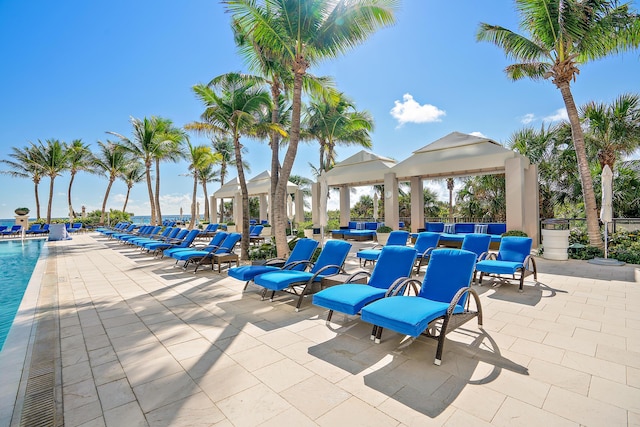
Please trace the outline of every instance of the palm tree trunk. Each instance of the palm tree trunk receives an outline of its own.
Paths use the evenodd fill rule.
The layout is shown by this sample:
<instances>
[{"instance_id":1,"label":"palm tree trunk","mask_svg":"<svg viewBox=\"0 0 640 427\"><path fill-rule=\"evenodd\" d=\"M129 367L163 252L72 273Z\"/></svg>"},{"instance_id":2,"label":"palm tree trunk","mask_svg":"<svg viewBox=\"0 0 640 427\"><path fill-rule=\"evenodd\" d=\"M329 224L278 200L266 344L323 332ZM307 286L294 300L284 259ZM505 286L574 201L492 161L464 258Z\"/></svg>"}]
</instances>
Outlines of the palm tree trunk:
<instances>
[{"instance_id":1,"label":"palm tree trunk","mask_svg":"<svg viewBox=\"0 0 640 427\"><path fill-rule=\"evenodd\" d=\"M209 222L213 222L209 212L209 204L208 200L207 185L206 181L202 181L202 184L204 196L204 216L205 220Z\"/></svg>"},{"instance_id":2,"label":"palm tree trunk","mask_svg":"<svg viewBox=\"0 0 640 427\"><path fill-rule=\"evenodd\" d=\"M160 160L156 158L155 164L156 162L156 181L155 196L156 218L156 225L162 224L162 217L160 203L159 195L160 189L160 172L159 168L160 164Z\"/></svg>"},{"instance_id":3,"label":"palm tree trunk","mask_svg":"<svg viewBox=\"0 0 640 427\"><path fill-rule=\"evenodd\" d=\"M128 200L132 186L127 186L127 191L124 203L122 210L123 214L126 212L126 207L128 203Z\"/></svg>"},{"instance_id":4,"label":"palm tree trunk","mask_svg":"<svg viewBox=\"0 0 640 427\"><path fill-rule=\"evenodd\" d=\"M194 228L196 221L196 204L197 184L198 180L197 175L194 171L194 182L192 194L191 213L191 219L189 223L189 230L192 230Z\"/></svg>"},{"instance_id":5,"label":"palm tree trunk","mask_svg":"<svg viewBox=\"0 0 640 427\"><path fill-rule=\"evenodd\" d=\"M286 257L289 252L286 236L287 219L286 214L286 199L287 185L296 156L300 135L301 102L302 86L302 79L308 65L300 55L297 55L294 67L294 76L293 99L291 123L288 148L283 161L274 197L275 237L278 257Z\"/></svg>"},{"instance_id":6,"label":"palm tree trunk","mask_svg":"<svg viewBox=\"0 0 640 427\"><path fill-rule=\"evenodd\" d=\"M47 223L50 223L51 221L52 199L53 199L54 179L56 178L52 177L50 179L49 197L48 201L47 216Z\"/></svg>"},{"instance_id":7,"label":"palm tree trunk","mask_svg":"<svg viewBox=\"0 0 640 427\"><path fill-rule=\"evenodd\" d=\"M582 186L583 197L585 206L585 212L590 245L603 248L604 245L600 230L595 194L588 164L583 131L580 122L578 111L573 98L570 88L570 84L568 81L557 84L560 90L566 107L571 127L574 146L578 163L578 168Z\"/></svg>"},{"instance_id":8,"label":"palm tree trunk","mask_svg":"<svg viewBox=\"0 0 640 427\"><path fill-rule=\"evenodd\" d=\"M115 178L110 178L109 183L104 196L102 207L100 221L100 225L104 225L105 212L106 208L107 201L109 196L110 190L114 181L115 181Z\"/></svg>"},{"instance_id":9,"label":"palm tree trunk","mask_svg":"<svg viewBox=\"0 0 640 427\"><path fill-rule=\"evenodd\" d=\"M34 180L34 188L36 207L36 212L37 220L40 220L41 216L40 208L39 195L38 187L39 185L39 181L35 182Z\"/></svg>"},{"instance_id":10,"label":"palm tree trunk","mask_svg":"<svg viewBox=\"0 0 640 427\"><path fill-rule=\"evenodd\" d=\"M271 182L269 198L269 221L272 222L274 214L274 202L276 189L278 182L280 173L279 168L279 142L280 140L279 135L276 131L272 131L270 144L272 153L271 162ZM273 101L272 115L271 119L273 124L277 124L279 121L279 109L278 109L280 94L280 88L275 78L271 86L272 101Z\"/></svg>"},{"instance_id":11,"label":"palm tree trunk","mask_svg":"<svg viewBox=\"0 0 640 427\"><path fill-rule=\"evenodd\" d=\"M238 135L234 136L234 145L236 160L236 164L241 191L242 201L242 229L241 250L241 260L248 260L249 239L249 200L246 180L242 163L241 147Z\"/></svg>"},{"instance_id":12,"label":"palm tree trunk","mask_svg":"<svg viewBox=\"0 0 640 427\"><path fill-rule=\"evenodd\" d=\"M75 214L72 206L71 191L75 176L75 172L71 172L70 180L68 190L68 203L69 211L71 218L75 218Z\"/></svg>"},{"instance_id":13,"label":"palm tree trunk","mask_svg":"<svg viewBox=\"0 0 640 427\"><path fill-rule=\"evenodd\" d=\"M150 224L155 224L156 213L155 212L155 201L153 196L153 192L151 182L150 168L150 164L146 164L146 173L145 171L147 185L150 204L150 213L151 217L150 220Z\"/></svg>"}]
</instances>

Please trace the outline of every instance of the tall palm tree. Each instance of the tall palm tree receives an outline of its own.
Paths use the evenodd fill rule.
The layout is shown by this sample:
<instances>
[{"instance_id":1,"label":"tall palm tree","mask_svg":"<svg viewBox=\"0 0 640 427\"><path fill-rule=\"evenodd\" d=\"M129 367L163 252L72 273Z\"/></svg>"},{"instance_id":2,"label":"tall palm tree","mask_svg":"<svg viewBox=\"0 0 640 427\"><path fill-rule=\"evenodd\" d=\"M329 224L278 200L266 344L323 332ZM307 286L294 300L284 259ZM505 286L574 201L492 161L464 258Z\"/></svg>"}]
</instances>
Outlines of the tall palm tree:
<instances>
[{"instance_id":1,"label":"tall palm tree","mask_svg":"<svg viewBox=\"0 0 640 427\"><path fill-rule=\"evenodd\" d=\"M145 181L145 166L141 162L132 160L128 165L128 167L123 172L120 177L125 183L127 187L127 191L123 207L121 212L125 213L129 198L132 187L136 184Z\"/></svg>"},{"instance_id":2,"label":"tall palm tree","mask_svg":"<svg viewBox=\"0 0 640 427\"><path fill-rule=\"evenodd\" d=\"M101 213L100 224L104 224L107 201L113 184L116 179L128 170L130 164L133 160L130 152L128 148L114 142L107 140L107 142L98 141L99 150L95 156L93 165L104 174L108 177L108 185L104 196Z\"/></svg>"},{"instance_id":3,"label":"tall palm tree","mask_svg":"<svg viewBox=\"0 0 640 427\"><path fill-rule=\"evenodd\" d=\"M227 73L215 78L207 85L196 85L193 89L197 96L205 106L205 110L201 116L203 122L208 123L210 131L230 137L234 145L235 161L242 197L243 216L242 221L243 238L241 244L241 259L248 259L249 237L249 201L247 185L242 157L242 150L241 137L255 135L259 126L270 128L270 124L262 123L261 119L271 106L269 93L263 89L261 79L236 73Z\"/></svg>"},{"instance_id":4,"label":"tall palm tree","mask_svg":"<svg viewBox=\"0 0 640 427\"><path fill-rule=\"evenodd\" d=\"M307 110L302 132L305 139L317 139L320 144L320 154L319 171L327 171L333 167L335 163L336 153L335 148L337 144L344 145L358 145L368 149L372 147L370 134L374 127L373 119L370 113L366 111L357 111L354 102L341 93L335 97L328 99L312 100Z\"/></svg>"},{"instance_id":5,"label":"tall palm tree","mask_svg":"<svg viewBox=\"0 0 640 427\"><path fill-rule=\"evenodd\" d=\"M600 232L595 197L578 110L574 101L570 85L576 78L580 71L579 67L584 63L638 47L640 43L640 20L635 12L630 11L629 3L621 4L616 0L514 0L521 17L520 26L530 34L529 38L500 26L481 23L477 35L478 40L491 42L504 50L507 55L517 61L504 70L513 81L527 77L537 80L550 78L561 93L569 118L582 188L590 245L604 247Z\"/></svg>"},{"instance_id":6,"label":"tall palm tree","mask_svg":"<svg viewBox=\"0 0 640 427\"><path fill-rule=\"evenodd\" d=\"M31 179L34 184L34 189L36 208L36 219L40 220L41 217L39 195L39 184L43 174L34 157L35 151L33 145L23 148L12 147L9 156L14 160L1 159L0 162L8 166L11 169L7 171L0 171L0 173L9 175L14 177Z\"/></svg>"},{"instance_id":7,"label":"tall palm tree","mask_svg":"<svg viewBox=\"0 0 640 427\"><path fill-rule=\"evenodd\" d=\"M198 180L203 181L204 179L202 173L211 167L218 159L212 151L211 146L205 145L200 145L194 146L187 140L187 145L182 156L189 162L189 170L194 179L191 208L191 219L189 227L191 230L195 226L196 220L196 214L197 192ZM206 203L206 192L205 194L205 205Z\"/></svg>"},{"instance_id":8,"label":"tall palm tree","mask_svg":"<svg viewBox=\"0 0 640 427\"><path fill-rule=\"evenodd\" d=\"M182 156L182 145L186 139L186 134L182 129L175 127L170 119L156 117L157 147L153 155L155 164L155 190L156 224L162 224L162 217L160 201L160 163L163 161L177 162Z\"/></svg>"},{"instance_id":9,"label":"tall palm tree","mask_svg":"<svg viewBox=\"0 0 640 427\"><path fill-rule=\"evenodd\" d=\"M276 245L278 254L283 255L289 253L286 237L286 188L296 156L300 139L303 79L309 67L323 59L335 57L362 42L379 28L394 23L393 11L398 2L393 0L265 0L259 4L254 0L224 0L228 11L232 13L234 23L243 34L251 34L252 42L261 49L265 49L272 58L293 74L292 105L291 125L287 150L282 163L273 201Z\"/></svg>"},{"instance_id":10,"label":"tall palm tree","mask_svg":"<svg viewBox=\"0 0 640 427\"><path fill-rule=\"evenodd\" d=\"M46 222L51 223L51 215L53 196L55 178L61 174L68 166L67 155L65 149L64 143L56 139L47 139L46 144L39 140L37 145L33 144L34 160L44 176L48 176L50 179L49 193Z\"/></svg>"},{"instance_id":11,"label":"tall palm tree","mask_svg":"<svg viewBox=\"0 0 640 427\"><path fill-rule=\"evenodd\" d=\"M91 163L93 155L88 144L84 144L80 139L76 139L65 146L68 162L68 168L70 172L70 179L68 189L68 205L70 218L75 218L75 212L72 205L72 187L76 174L80 171L92 172Z\"/></svg>"},{"instance_id":12,"label":"tall palm tree","mask_svg":"<svg viewBox=\"0 0 640 427\"><path fill-rule=\"evenodd\" d=\"M121 134L112 131L106 132L119 138L123 146L144 163L152 225L161 222L158 220L159 208L158 203L159 197L154 197L154 192L152 187L151 168L155 162L156 168L155 174L158 175L159 160L165 157L167 150L173 156L176 140L180 140L179 131L172 127L170 120L153 116L149 118L140 119L132 117L130 119L133 130L133 135L131 139ZM156 190L158 190L160 178L156 177Z\"/></svg>"}]
</instances>

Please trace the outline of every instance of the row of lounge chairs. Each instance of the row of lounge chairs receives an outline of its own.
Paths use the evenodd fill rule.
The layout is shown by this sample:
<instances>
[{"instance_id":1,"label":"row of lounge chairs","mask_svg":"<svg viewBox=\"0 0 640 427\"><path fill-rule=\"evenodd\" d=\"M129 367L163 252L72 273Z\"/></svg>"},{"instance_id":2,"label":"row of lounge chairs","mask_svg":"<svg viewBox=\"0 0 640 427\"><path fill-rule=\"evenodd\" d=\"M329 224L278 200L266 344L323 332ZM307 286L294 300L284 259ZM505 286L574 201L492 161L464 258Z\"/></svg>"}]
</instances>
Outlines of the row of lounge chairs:
<instances>
[{"instance_id":1,"label":"row of lounge chairs","mask_svg":"<svg viewBox=\"0 0 640 427\"><path fill-rule=\"evenodd\" d=\"M24 230L26 235L39 235L48 234L50 225L48 224L32 223L28 229ZM17 236L21 234L23 230L22 225L14 225L10 227L6 226L0 226L0 235L4 237L5 236ZM83 227L82 223L78 222L74 223L65 223L65 225L67 232L72 233L80 231Z\"/></svg>"},{"instance_id":2,"label":"row of lounge chairs","mask_svg":"<svg viewBox=\"0 0 640 427\"><path fill-rule=\"evenodd\" d=\"M263 265L239 266L228 270L229 276L245 282L244 291L251 282L262 288L262 300L269 291L271 301L279 290L297 295L296 312L300 309L304 297L313 294L312 303L328 310L327 324L335 311L351 315L361 314L361 320L372 324L371 339L379 343L384 328L414 337L423 334L438 340L434 364L441 364L445 335L475 317L482 328L482 311L479 297L471 285L475 280L476 272L480 272L480 284L485 274L516 276L516 272L520 274L520 291L525 274L533 274L537 278L535 263L530 256L531 239L519 237L504 237L498 254L488 255L490 240L486 235L471 233L464 238L463 249L438 249L437 233L424 233L418 234L415 247L406 247L407 235L392 237L385 247L370 249L367 256L359 257L374 263L373 271L360 271L350 275L344 269L343 265L352 245L346 241L328 240L315 262L311 261L318 245L317 241L310 239L300 239L287 259L271 259ZM165 229L163 238L140 237L129 238L125 235L114 237L158 254L175 259L178 266L181 261L184 269L191 264L196 264L196 271L206 258L213 261L232 253L241 236L237 233L216 232L210 243L202 247L191 247L198 230L192 230L180 239L181 229L175 237ZM322 289L322 280L338 274L348 275L344 283ZM415 267L417 273L425 262L427 266L423 281L410 277ZM366 285L354 284L355 279L366 278Z\"/></svg>"}]
</instances>

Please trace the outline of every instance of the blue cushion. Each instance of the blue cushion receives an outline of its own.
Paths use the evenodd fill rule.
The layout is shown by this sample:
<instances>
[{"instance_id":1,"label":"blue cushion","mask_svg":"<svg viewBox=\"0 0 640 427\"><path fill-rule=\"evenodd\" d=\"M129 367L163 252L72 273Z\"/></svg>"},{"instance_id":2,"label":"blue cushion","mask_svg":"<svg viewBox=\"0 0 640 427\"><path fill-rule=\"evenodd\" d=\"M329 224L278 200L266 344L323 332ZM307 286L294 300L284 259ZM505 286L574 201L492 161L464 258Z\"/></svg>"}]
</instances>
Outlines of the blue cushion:
<instances>
[{"instance_id":1,"label":"blue cushion","mask_svg":"<svg viewBox=\"0 0 640 427\"><path fill-rule=\"evenodd\" d=\"M327 288L318 293L313 296L313 304L332 310L352 315L356 314L361 311L362 307L371 302L384 297L387 290L361 284L344 284Z\"/></svg>"},{"instance_id":2,"label":"blue cushion","mask_svg":"<svg viewBox=\"0 0 640 427\"><path fill-rule=\"evenodd\" d=\"M428 299L410 296L397 296L379 300L370 304L362 309L362 320L389 329L414 337L419 336L427 327L430 322L444 315L449 307L449 303L428 300ZM457 305L453 312L458 313L463 311L462 307Z\"/></svg>"},{"instance_id":3,"label":"blue cushion","mask_svg":"<svg viewBox=\"0 0 640 427\"><path fill-rule=\"evenodd\" d=\"M443 232L447 234L455 234L456 230L455 229L455 224L444 224L443 228Z\"/></svg>"},{"instance_id":4,"label":"blue cushion","mask_svg":"<svg viewBox=\"0 0 640 427\"><path fill-rule=\"evenodd\" d=\"M426 223L425 224L425 231L430 232L444 232L444 223L440 222L428 222Z\"/></svg>"},{"instance_id":5,"label":"blue cushion","mask_svg":"<svg viewBox=\"0 0 640 427\"><path fill-rule=\"evenodd\" d=\"M373 230L373 231L377 230L378 226L378 223L376 222L366 222L365 225L365 229L368 230Z\"/></svg>"},{"instance_id":6,"label":"blue cushion","mask_svg":"<svg viewBox=\"0 0 640 427\"><path fill-rule=\"evenodd\" d=\"M280 270L279 267L263 265L264 266L254 265L249 266L244 266L232 268L228 270L228 275L239 280L247 281L252 280L257 276L265 273Z\"/></svg>"},{"instance_id":7,"label":"blue cushion","mask_svg":"<svg viewBox=\"0 0 640 427\"><path fill-rule=\"evenodd\" d=\"M455 233L473 233L475 224L471 223L456 223L455 226Z\"/></svg>"},{"instance_id":8,"label":"blue cushion","mask_svg":"<svg viewBox=\"0 0 640 427\"><path fill-rule=\"evenodd\" d=\"M362 222L358 222L356 225L356 230L365 230L365 224Z\"/></svg>"},{"instance_id":9,"label":"blue cushion","mask_svg":"<svg viewBox=\"0 0 640 427\"><path fill-rule=\"evenodd\" d=\"M357 257L362 259L374 261L377 260L380 255L381 251L380 249L365 249L367 250L362 250L356 253Z\"/></svg>"},{"instance_id":10,"label":"blue cushion","mask_svg":"<svg viewBox=\"0 0 640 427\"><path fill-rule=\"evenodd\" d=\"M501 261L493 260L484 260L477 263L476 267L477 271L480 271L485 273L500 274L514 274L519 268L523 268L523 264L518 262Z\"/></svg>"},{"instance_id":11,"label":"blue cushion","mask_svg":"<svg viewBox=\"0 0 640 427\"><path fill-rule=\"evenodd\" d=\"M487 233L489 234L496 235L500 235L506 232L506 224L504 223L489 223L488 226Z\"/></svg>"},{"instance_id":12,"label":"blue cushion","mask_svg":"<svg viewBox=\"0 0 640 427\"><path fill-rule=\"evenodd\" d=\"M348 222L348 228L351 229L355 230L357 227L357 222L353 221L349 221L351 222Z\"/></svg>"},{"instance_id":13,"label":"blue cushion","mask_svg":"<svg viewBox=\"0 0 640 427\"><path fill-rule=\"evenodd\" d=\"M268 289L273 290L282 290L287 288L291 285L297 283L302 283L306 282L313 277L314 274L310 272L285 270L280 270L278 271L268 272L255 277L255 283ZM323 275L317 276L315 281L317 282L321 281Z\"/></svg>"}]
</instances>

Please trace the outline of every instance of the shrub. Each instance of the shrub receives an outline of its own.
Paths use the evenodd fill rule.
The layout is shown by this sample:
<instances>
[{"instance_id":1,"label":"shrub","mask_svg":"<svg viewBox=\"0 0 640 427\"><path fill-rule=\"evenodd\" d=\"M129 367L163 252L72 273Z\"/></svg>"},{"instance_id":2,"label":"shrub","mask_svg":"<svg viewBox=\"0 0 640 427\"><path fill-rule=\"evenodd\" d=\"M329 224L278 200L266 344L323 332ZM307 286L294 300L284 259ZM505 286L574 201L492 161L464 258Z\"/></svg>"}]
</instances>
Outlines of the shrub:
<instances>
[{"instance_id":1,"label":"shrub","mask_svg":"<svg viewBox=\"0 0 640 427\"><path fill-rule=\"evenodd\" d=\"M524 237L528 237L528 236L525 232L518 230L508 230L508 231L502 234L502 236L509 236Z\"/></svg>"},{"instance_id":2,"label":"shrub","mask_svg":"<svg viewBox=\"0 0 640 427\"><path fill-rule=\"evenodd\" d=\"M570 229L569 240L569 244L573 244L577 243L579 244L588 245L589 243L589 239L585 229L577 228L572 228Z\"/></svg>"},{"instance_id":3,"label":"shrub","mask_svg":"<svg viewBox=\"0 0 640 427\"><path fill-rule=\"evenodd\" d=\"M378 233L390 233L394 230L391 227L383 225L383 226L378 227L377 232Z\"/></svg>"},{"instance_id":4,"label":"shrub","mask_svg":"<svg viewBox=\"0 0 640 427\"><path fill-rule=\"evenodd\" d=\"M584 248L578 249L574 251L569 251L569 256L571 259L586 260L592 259L596 257L603 257L603 252L600 248L592 246L585 246Z\"/></svg>"},{"instance_id":5,"label":"shrub","mask_svg":"<svg viewBox=\"0 0 640 427\"><path fill-rule=\"evenodd\" d=\"M609 250L609 257L613 258L626 263L633 264L640 264L640 242L637 241L633 242L629 242L623 245L618 245L614 247Z\"/></svg>"}]
</instances>

